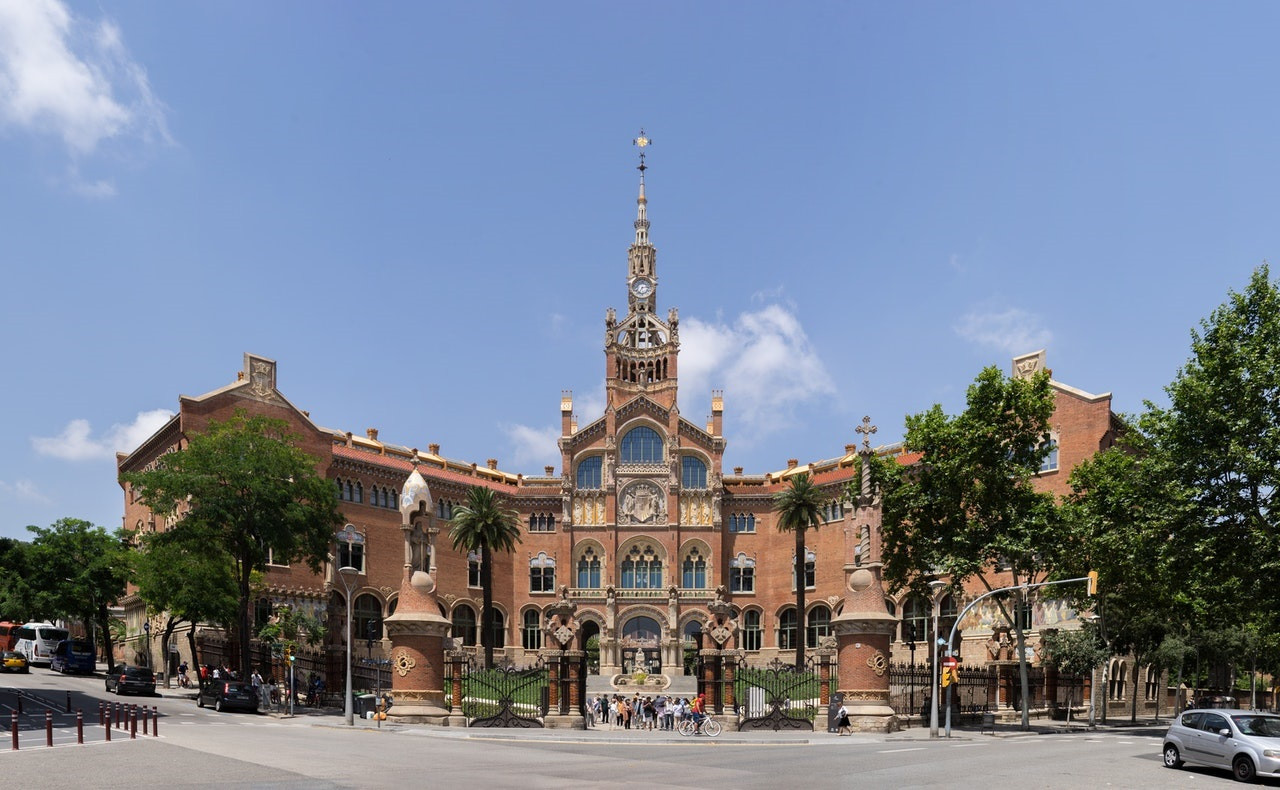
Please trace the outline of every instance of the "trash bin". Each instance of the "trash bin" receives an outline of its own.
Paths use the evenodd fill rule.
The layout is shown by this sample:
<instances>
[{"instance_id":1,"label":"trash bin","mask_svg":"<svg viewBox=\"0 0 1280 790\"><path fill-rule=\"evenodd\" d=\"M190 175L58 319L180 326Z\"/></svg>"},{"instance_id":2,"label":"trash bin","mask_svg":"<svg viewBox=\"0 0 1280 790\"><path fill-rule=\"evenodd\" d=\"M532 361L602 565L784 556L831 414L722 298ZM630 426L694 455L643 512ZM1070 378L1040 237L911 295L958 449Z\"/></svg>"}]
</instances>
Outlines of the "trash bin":
<instances>
[{"instance_id":1,"label":"trash bin","mask_svg":"<svg viewBox=\"0 0 1280 790\"><path fill-rule=\"evenodd\" d=\"M371 717L376 709L376 697L372 694L353 695L353 712L356 717L363 718L367 718Z\"/></svg>"}]
</instances>

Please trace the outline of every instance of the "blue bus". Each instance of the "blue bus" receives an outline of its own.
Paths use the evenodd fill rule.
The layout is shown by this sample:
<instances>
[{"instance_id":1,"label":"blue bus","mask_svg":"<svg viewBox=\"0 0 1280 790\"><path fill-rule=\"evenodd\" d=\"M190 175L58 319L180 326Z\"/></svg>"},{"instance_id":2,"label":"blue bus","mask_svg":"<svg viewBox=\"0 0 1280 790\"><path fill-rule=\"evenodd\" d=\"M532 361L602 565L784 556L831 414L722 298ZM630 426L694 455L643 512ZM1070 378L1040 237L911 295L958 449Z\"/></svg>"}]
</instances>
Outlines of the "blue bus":
<instances>
[{"instance_id":1,"label":"blue bus","mask_svg":"<svg viewBox=\"0 0 1280 790\"><path fill-rule=\"evenodd\" d=\"M80 639L64 639L57 644L50 663L50 670L63 673L74 673L93 674L96 668L96 656L93 643L89 641Z\"/></svg>"}]
</instances>

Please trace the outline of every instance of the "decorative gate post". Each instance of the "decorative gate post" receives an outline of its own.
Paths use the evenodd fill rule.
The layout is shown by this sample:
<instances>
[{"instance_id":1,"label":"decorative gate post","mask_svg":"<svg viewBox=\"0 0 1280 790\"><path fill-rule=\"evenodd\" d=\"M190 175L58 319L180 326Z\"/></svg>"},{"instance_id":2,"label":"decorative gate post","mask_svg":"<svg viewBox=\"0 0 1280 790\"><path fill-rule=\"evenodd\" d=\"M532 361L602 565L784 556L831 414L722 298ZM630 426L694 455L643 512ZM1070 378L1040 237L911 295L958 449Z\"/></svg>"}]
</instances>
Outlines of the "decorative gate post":
<instances>
[{"instance_id":1,"label":"decorative gate post","mask_svg":"<svg viewBox=\"0 0 1280 790\"><path fill-rule=\"evenodd\" d=\"M725 599L726 588L722 585L716 588L714 600L706 606L710 614L710 619L704 633L711 638L714 648L700 650L701 663L704 669L704 677L700 679L700 689L706 693L710 712L721 715L734 712L734 698L731 686L734 674L732 667L737 656L736 652L725 647L737 629L737 622L733 615L733 607Z\"/></svg>"},{"instance_id":2,"label":"decorative gate post","mask_svg":"<svg viewBox=\"0 0 1280 790\"><path fill-rule=\"evenodd\" d=\"M388 713L388 718L393 721L444 726L461 723L445 709L444 673L444 640L451 626L450 622L439 614L435 598L435 581L428 573L412 570L406 565L396 612L384 620L392 645L391 657L393 706Z\"/></svg>"},{"instance_id":3,"label":"decorative gate post","mask_svg":"<svg viewBox=\"0 0 1280 790\"><path fill-rule=\"evenodd\" d=\"M581 708L583 701L577 691L577 671L585 656L585 652L569 649L580 628L575 616L577 605L569 599L568 586L560 586L560 600L547 608L548 619L545 630L547 646L541 653L548 668L551 698L551 705L544 718L544 726L549 729L565 729L586 730L586 720Z\"/></svg>"},{"instance_id":4,"label":"decorative gate post","mask_svg":"<svg viewBox=\"0 0 1280 790\"><path fill-rule=\"evenodd\" d=\"M899 723L890 704L890 646L899 621L897 617L888 613L880 570L880 533L881 503L870 486L870 466L873 454L868 437L877 430L865 416L861 424L855 430L864 436L862 448L858 451L862 462L861 488L851 534L847 535L845 606L832 623L836 637L838 654L838 691L842 694L854 730L866 732L893 732L899 729Z\"/></svg>"}]
</instances>

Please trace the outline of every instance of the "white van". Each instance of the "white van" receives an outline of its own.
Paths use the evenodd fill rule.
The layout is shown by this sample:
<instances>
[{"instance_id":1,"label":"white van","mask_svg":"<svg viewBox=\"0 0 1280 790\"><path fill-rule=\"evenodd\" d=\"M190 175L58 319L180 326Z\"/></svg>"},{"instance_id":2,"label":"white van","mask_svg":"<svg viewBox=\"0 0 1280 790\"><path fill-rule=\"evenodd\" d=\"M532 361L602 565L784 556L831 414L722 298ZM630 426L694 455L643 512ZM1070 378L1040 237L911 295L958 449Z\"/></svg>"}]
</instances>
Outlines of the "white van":
<instances>
[{"instance_id":1,"label":"white van","mask_svg":"<svg viewBox=\"0 0 1280 790\"><path fill-rule=\"evenodd\" d=\"M25 656L29 664L50 664L55 653L58 643L68 638L68 631L47 622L28 622L17 630L17 641L14 649Z\"/></svg>"}]
</instances>

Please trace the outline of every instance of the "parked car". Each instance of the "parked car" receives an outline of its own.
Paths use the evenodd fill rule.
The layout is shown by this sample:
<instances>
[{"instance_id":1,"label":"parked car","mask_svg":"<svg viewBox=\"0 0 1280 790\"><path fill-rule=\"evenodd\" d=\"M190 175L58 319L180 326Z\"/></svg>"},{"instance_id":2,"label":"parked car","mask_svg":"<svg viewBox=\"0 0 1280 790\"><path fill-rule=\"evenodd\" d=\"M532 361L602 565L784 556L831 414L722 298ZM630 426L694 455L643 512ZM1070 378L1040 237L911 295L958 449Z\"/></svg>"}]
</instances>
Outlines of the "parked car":
<instances>
[{"instance_id":1,"label":"parked car","mask_svg":"<svg viewBox=\"0 0 1280 790\"><path fill-rule=\"evenodd\" d=\"M198 708L209 704L217 711L236 709L258 712L259 698L251 684L235 680L209 678L202 682L196 698Z\"/></svg>"},{"instance_id":2,"label":"parked car","mask_svg":"<svg viewBox=\"0 0 1280 790\"><path fill-rule=\"evenodd\" d=\"M54 652L50 665L51 671L66 673L77 673L92 674L96 668L96 657L93 643L85 640L72 639L59 642Z\"/></svg>"},{"instance_id":3,"label":"parked car","mask_svg":"<svg viewBox=\"0 0 1280 790\"><path fill-rule=\"evenodd\" d=\"M133 693L151 696L155 694L155 678L151 668L135 666L117 666L115 671L107 674L105 684L106 691L118 694Z\"/></svg>"},{"instance_id":4,"label":"parked car","mask_svg":"<svg viewBox=\"0 0 1280 790\"><path fill-rule=\"evenodd\" d=\"M29 665L24 655L18 652L11 650L7 650L0 653L0 671L9 672L18 672L25 673L29 672Z\"/></svg>"},{"instance_id":5,"label":"parked car","mask_svg":"<svg viewBox=\"0 0 1280 790\"><path fill-rule=\"evenodd\" d=\"M1258 777L1280 777L1280 715L1259 712L1218 709L1194 709L1182 713L1169 728L1163 739L1163 762L1167 768L1177 768L1187 762L1228 769L1238 781L1251 782Z\"/></svg>"}]
</instances>

